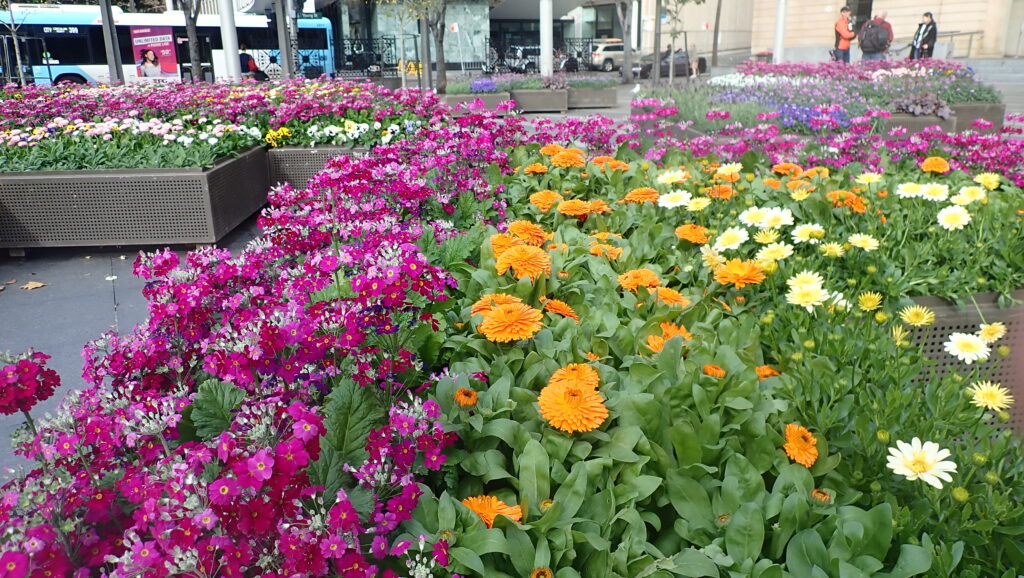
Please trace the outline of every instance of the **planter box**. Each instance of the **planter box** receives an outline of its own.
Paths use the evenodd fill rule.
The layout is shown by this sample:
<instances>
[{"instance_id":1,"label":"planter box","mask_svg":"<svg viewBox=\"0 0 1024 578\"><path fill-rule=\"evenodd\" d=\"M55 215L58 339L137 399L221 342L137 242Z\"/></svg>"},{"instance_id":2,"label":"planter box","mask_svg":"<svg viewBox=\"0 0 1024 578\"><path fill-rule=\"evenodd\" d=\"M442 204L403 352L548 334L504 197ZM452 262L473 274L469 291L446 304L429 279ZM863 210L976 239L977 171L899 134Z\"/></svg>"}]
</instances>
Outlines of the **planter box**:
<instances>
[{"instance_id":1,"label":"planter box","mask_svg":"<svg viewBox=\"0 0 1024 578\"><path fill-rule=\"evenodd\" d=\"M975 130L982 134L999 134L1003 126L1006 112L1006 104L996 103L961 103L949 105L956 115L956 131L961 132L969 130ZM990 129L980 130L973 127L972 123L978 119L983 119L994 124Z\"/></svg>"},{"instance_id":2,"label":"planter box","mask_svg":"<svg viewBox=\"0 0 1024 578\"><path fill-rule=\"evenodd\" d=\"M365 148L355 148L337 145L308 148L302 147L286 147L270 149L267 153L271 185L288 183L295 187L305 187L312 177L323 170L325 165L331 158L348 155L365 155L369 150Z\"/></svg>"},{"instance_id":3,"label":"planter box","mask_svg":"<svg viewBox=\"0 0 1024 578\"><path fill-rule=\"evenodd\" d=\"M955 115L945 120L935 116L916 116L900 113L892 113L890 117L882 119L883 130L887 131L899 127L906 128L909 133L913 134L933 126L939 126L943 132L950 133L956 131L956 124L957 120Z\"/></svg>"},{"instance_id":4,"label":"planter box","mask_svg":"<svg viewBox=\"0 0 1024 578\"><path fill-rule=\"evenodd\" d=\"M936 362L935 371L940 375L948 373L963 373L978 366L985 379L1000 383L1009 389L1018 401L1024 398L1024 317L1024 304L1017 304L1007 308L999 308L996 300L998 295L994 293L981 293L973 296L986 323L1001 322L1007 326L1007 334L994 345L992 353L988 361L975 365L967 366L943 350L949 334L954 332L975 333L982 321L973 303L968 302L965 310L959 309L956 305L942 299L931 297L920 297L913 300L933 310L936 315L935 325L915 329L914 334L927 356ZM1024 405L1019 402L1009 409L1011 416L1010 424L1019 434L1024 434ZM1011 354L1004 358L999 356L994 349L1003 345L1010 346ZM1018 301L1024 301L1024 289L1013 292L1012 297ZM928 340L922 342L926 335Z\"/></svg>"},{"instance_id":5,"label":"planter box","mask_svg":"<svg viewBox=\"0 0 1024 578\"><path fill-rule=\"evenodd\" d=\"M216 242L266 203L268 184L266 151L261 146L220 162L211 168L16 172L0 174L0 248L121 245L157 245Z\"/></svg>"},{"instance_id":6,"label":"planter box","mask_svg":"<svg viewBox=\"0 0 1024 578\"><path fill-rule=\"evenodd\" d=\"M444 95L444 99L447 105L455 109L459 105L465 103L471 103L478 99L482 101L486 109L493 110L497 110L498 105L511 99L511 94L508 92L498 92L496 93L462 94L454 95ZM464 110L455 112L456 116L460 116L466 114ZM504 116L507 112L499 111L500 115Z\"/></svg>"},{"instance_id":7,"label":"planter box","mask_svg":"<svg viewBox=\"0 0 1024 578\"><path fill-rule=\"evenodd\" d=\"M511 97L516 103L516 109L525 112L558 112L565 113L568 109L568 90L534 89L512 90Z\"/></svg>"},{"instance_id":8,"label":"planter box","mask_svg":"<svg viewBox=\"0 0 1024 578\"><path fill-rule=\"evenodd\" d=\"M578 89L570 87L568 90L568 105L570 109L589 108L613 108L617 106L618 99L617 88L613 87L598 89Z\"/></svg>"}]
</instances>

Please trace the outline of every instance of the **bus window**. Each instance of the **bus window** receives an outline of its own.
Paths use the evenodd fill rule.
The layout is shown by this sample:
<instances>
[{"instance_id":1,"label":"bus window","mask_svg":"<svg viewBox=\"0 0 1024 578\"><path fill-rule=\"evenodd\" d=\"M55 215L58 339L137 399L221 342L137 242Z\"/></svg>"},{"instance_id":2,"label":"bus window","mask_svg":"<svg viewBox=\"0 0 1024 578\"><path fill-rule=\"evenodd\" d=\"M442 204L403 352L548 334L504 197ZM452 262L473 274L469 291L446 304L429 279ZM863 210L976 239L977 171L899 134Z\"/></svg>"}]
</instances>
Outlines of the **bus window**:
<instances>
[{"instance_id":1,"label":"bus window","mask_svg":"<svg viewBox=\"0 0 1024 578\"><path fill-rule=\"evenodd\" d=\"M299 29L298 34L299 49L327 49L326 31L323 29L317 29Z\"/></svg>"},{"instance_id":2,"label":"bus window","mask_svg":"<svg viewBox=\"0 0 1024 578\"><path fill-rule=\"evenodd\" d=\"M50 58L60 64L92 64L92 59L89 48L89 37L84 34L51 34L45 36L46 47L50 54Z\"/></svg>"}]
</instances>

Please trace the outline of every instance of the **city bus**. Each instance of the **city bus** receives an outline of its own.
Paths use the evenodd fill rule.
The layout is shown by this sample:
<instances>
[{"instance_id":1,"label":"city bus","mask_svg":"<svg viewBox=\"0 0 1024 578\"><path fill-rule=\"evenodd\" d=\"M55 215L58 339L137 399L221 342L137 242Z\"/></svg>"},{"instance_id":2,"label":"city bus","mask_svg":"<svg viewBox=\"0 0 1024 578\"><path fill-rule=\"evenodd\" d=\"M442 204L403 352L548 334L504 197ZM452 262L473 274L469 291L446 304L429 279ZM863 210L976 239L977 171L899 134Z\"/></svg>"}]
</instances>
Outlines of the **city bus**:
<instances>
[{"instance_id":1,"label":"city bus","mask_svg":"<svg viewBox=\"0 0 1024 578\"><path fill-rule=\"evenodd\" d=\"M84 5L46 5L12 4L12 11L0 11L0 78L4 82L18 82L13 36L10 31L12 15L21 54L22 69L27 82L43 85L65 82L80 83L109 83L110 77L106 56L99 7ZM160 13L130 13L113 6L113 11L125 80L129 83L148 81L141 73L139 52L133 44L134 32L152 29L169 30L167 45L177 64L175 79L191 80L192 75L184 16L180 10ZM332 25L327 18L298 18L298 73L311 78L334 72L334 43ZM246 45L258 66L272 78L281 76L277 36L266 16L259 14L235 13L235 20L239 43ZM219 16L202 14L198 17L197 28L204 79L210 81L223 77L226 71L225 56L221 41Z\"/></svg>"}]
</instances>

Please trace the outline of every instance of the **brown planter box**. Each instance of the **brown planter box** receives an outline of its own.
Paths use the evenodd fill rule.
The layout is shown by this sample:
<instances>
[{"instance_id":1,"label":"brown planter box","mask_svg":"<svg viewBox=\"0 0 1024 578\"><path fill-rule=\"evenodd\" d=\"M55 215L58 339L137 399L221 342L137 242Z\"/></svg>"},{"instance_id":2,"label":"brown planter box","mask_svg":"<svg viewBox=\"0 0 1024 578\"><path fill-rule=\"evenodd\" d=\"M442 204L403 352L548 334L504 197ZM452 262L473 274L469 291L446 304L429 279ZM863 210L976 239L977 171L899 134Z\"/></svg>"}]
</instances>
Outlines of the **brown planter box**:
<instances>
[{"instance_id":1,"label":"brown planter box","mask_svg":"<svg viewBox=\"0 0 1024 578\"><path fill-rule=\"evenodd\" d=\"M882 119L882 124L883 130L887 131L899 127L906 128L909 133L916 133L933 126L939 126L942 131L948 133L955 132L957 120L955 115L947 119L942 119L936 116L914 116L909 114L899 113L892 113L890 117Z\"/></svg>"},{"instance_id":2,"label":"brown planter box","mask_svg":"<svg viewBox=\"0 0 1024 578\"><path fill-rule=\"evenodd\" d=\"M578 89L570 87L568 90L568 105L570 109L589 108L613 108L617 106L618 99L617 89L613 87L598 89Z\"/></svg>"},{"instance_id":3,"label":"brown planter box","mask_svg":"<svg viewBox=\"0 0 1024 578\"><path fill-rule=\"evenodd\" d=\"M511 94L508 92L497 92L495 93L463 94L453 95L444 94L444 99L447 105L455 109L461 104L466 103L471 103L478 99L482 101L486 109L493 110L497 110L498 105L511 99ZM461 116L466 114L465 110L455 112L456 116ZM505 116L506 111L499 111L499 115Z\"/></svg>"},{"instance_id":4,"label":"brown planter box","mask_svg":"<svg viewBox=\"0 0 1024 578\"><path fill-rule=\"evenodd\" d=\"M331 158L348 155L365 155L369 150L361 147L354 148L339 145L333 146L301 147L284 147L270 149L267 154L271 185L288 183L295 187L305 187L312 177L323 170L325 165Z\"/></svg>"},{"instance_id":5,"label":"brown planter box","mask_svg":"<svg viewBox=\"0 0 1024 578\"><path fill-rule=\"evenodd\" d=\"M565 113L568 109L568 90L537 89L511 90L511 97L516 103L516 109L525 112L558 112Z\"/></svg>"},{"instance_id":6,"label":"brown planter box","mask_svg":"<svg viewBox=\"0 0 1024 578\"><path fill-rule=\"evenodd\" d=\"M120 245L156 245L216 242L264 205L267 197L268 175L265 149L258 147L221 161L211 168L13 172L0 174L0 247L9 248Z\"/></svg>"},{"instance_id":7,"label":"brown planter box","mask_svg":"<svg viewBox=\"0 0 1024 578\"><path fill-rule=\"evenodd\" d=\"M956 131L961 132L969 130L973 130L983 134L999 134L1003 126L1006 112L1006 105L1001 103L976 103L962 103L949 105L956 115ZM990 129L980 130L973 127L972 123L978 119L983 119L994 124Z\"/></svg>"},{"instance_id":8,"label":"brown planter box","mask_svg":"<svg viewBox=\"0 0 1024 578\"><path fill-rule=\"evenodd\" d=\"M1000 308L997 303L998 293L981 293L973 296L986 323L1001 322L1006 325L1007 333L1001 340L993 344L993 351L988 361L978 364L985 379L1000 383L1009 389L1017 400L1024 399L1024 304L1016 304L1007 308ZM952 332L975 333L982 321L973 303L968 302L965 310L961 310L953 303L934 297L917 297L914 301L933 310L936 315L935 325L915 329L914 334L924 351L936 364L935 370L938 375L949 373L963 373L968 367L973 369L975 365L967 366L945 351L944 344ZM1010 408L1011 419L1010 424L1019 434L1024 434L1024 404L1018 403ZM1003 345L1010 346L1011 354L1004 358L999 356L994 349ZM1014 300L1024 303L1024 288L1011 294ZM926 335L928 340L922 342Z\"/></svg>"}]
</instances>

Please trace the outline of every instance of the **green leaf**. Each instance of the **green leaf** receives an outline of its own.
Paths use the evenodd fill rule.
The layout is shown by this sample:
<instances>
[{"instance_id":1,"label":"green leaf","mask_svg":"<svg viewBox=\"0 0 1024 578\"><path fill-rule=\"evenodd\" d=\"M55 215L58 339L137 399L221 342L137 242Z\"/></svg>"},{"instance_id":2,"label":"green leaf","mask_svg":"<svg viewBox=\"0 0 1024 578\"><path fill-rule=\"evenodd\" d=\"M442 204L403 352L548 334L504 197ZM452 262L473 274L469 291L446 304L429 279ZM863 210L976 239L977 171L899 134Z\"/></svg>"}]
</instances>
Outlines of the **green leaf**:
<instances>
[{"instance_id":1,"label":"green leaf","mask_svg":"<svg viewBox=\"0 0 1024 578\"><path fill-rule=\"evenodd\" d=\"M464 535L459 538L458 544L463 547L468 548L479 555L498 552L497 553L509 554L508 544L501 529L494 528L485 530L472 532Z\"/></svg>"},{"instance_id":2,"label":"green leaf","mask_svg":"<svg viewBox=\"0 0 1024 578\"><path fill-rule=\"evenodd\" d=\"M519 477L520 489L527 503L532 506L539 506L541 501L548 498L550 493L549 462L549 456L540 442L531 439L526 445L518 460L519 464Z\"/></svg>"},{"instance_id":3,"label":"green leaf","mask_svg":"<svg viewBox=\"0 0 1024 578\"><path fill-rule=\"evenodd\" d=\"M815 576L814 568L827 568L829 564L829 557L825 546L819 534L812 529L807 529L798 533L790 542L786 550L786 560L787 570L794 576Z\"/></svg>"},{"instance_id":4,"label":"green leaf","mask_svg":"<svg viewBox=\"0 0 1024 578\"><path fill-rule=\"evenodd\" d=\"M726 549L727 554L737 562L741 563L746 559L757 560L760 556L764 539L764 520L762 511L756 504L747 503L742 505L732 517L726 527L725 537Z\"/></svg>"},{"instance_id":5,"label":"green leaf","mask_svg":"<svg viewBox=\"0 0 1024 578\"><path fill-rule=\"evenodd\" d=\"M324 438L331 447L338 451L343 462L355 465L362 463L366 457L365 443L370 430L382 420L385 412L370 389L361 387L349 379L343 379L337 384L329 395L325 410L325 425L327 431Z\"/></svg>"},{"instance_id":6,"label":"green leaf","mask_svg":"<svg viewBox=\"0 0 1024 578\"><path fill-rule=\"evenodd\" d=\"M908 544L901 545L900 555L895 566L892 571L886 575L889 578L907 578L918 575L923 574L932 568L932 556L927 550L919 546Z\"/></svg>"},{"instance_id":7,"label":"green leaf","mask_svg":"<svg viewBox=\"0 0 1024 578\"><path fill-rule=\"evenodd\" d=\"M474 571L478 575L482 576L486 574L484 566L482 561L478 555L470 549L463 547L454 547L448 551L454 561Z\"/></svg>"},{"instance_id":8,"label":"green leaf","mask_svg":"<svg viewBox=\"0 0 1024 578\"><path fill-rule=\"evenodd\" d=\"M346 476L343 467L344 462L341 458L340 452L326 444L322 444L319 458L308 467L307 471L312 485L319 485L324 487L324 496L325 504L328 508L335 503L337 491L343 486Z\"/></svg>"},{"instance_id":9,"label":"green leaf","mask_svg":"<svg viewBox=\"0 0 1024 578\"><path fill-rule=\"evenodd\" d=\"M232 419L231 412L240 405L245 396L245 391L231 384L214 379L210 379L200 384L197 395L192 405L191 417L199 436L204 439L211 439L229 428Z\"/></svg>"}]
</instances>

